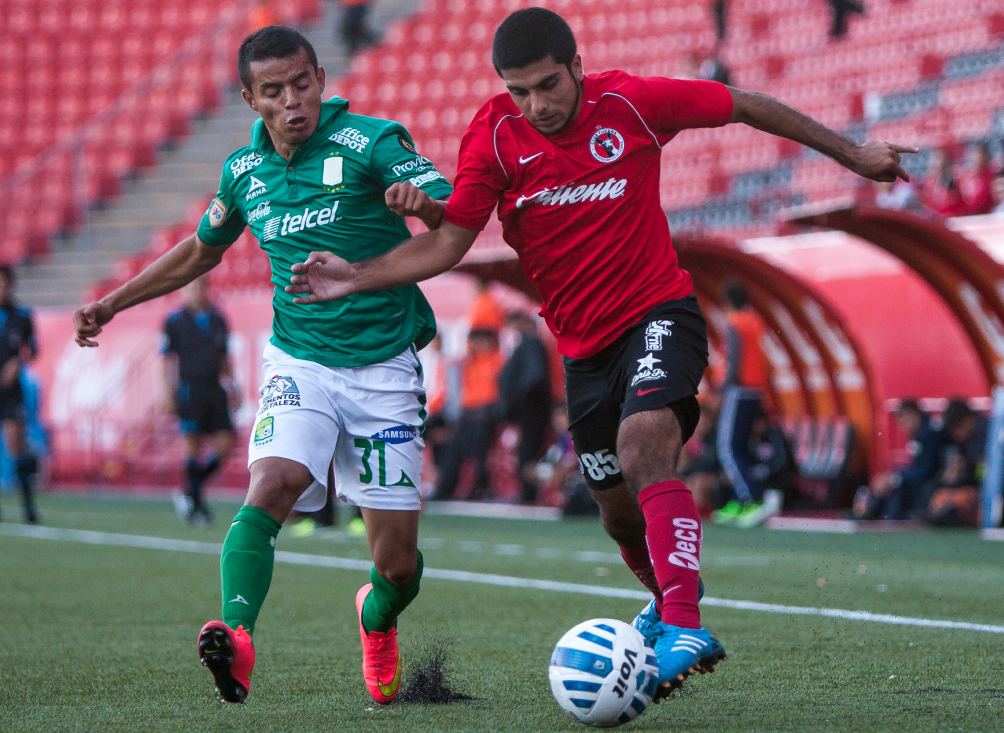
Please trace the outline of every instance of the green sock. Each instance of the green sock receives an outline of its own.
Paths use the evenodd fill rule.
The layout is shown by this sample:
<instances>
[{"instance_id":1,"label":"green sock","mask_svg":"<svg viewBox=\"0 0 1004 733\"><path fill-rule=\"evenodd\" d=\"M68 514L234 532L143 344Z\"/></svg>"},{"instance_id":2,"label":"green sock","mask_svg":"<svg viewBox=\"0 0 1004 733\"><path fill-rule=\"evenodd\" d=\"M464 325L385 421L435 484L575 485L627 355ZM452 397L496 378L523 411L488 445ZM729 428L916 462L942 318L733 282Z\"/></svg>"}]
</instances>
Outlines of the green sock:
<instances>
[{"instance_id":1,"label":"green sock","mask_svg":"<svg viewBox=\"0 0 1004 733\"><path fill-rule=\"evenodd\" d=\"M423 554L417 550L417 568L411 580L405 586L397 586L384 579L377 571L375 567L371 568L370 577L373 586L364 603L362 618L364 628L368 631L385 632L396 626L398 616L414 599L418 595L424 566Z\"/></svg>"},{"instance_id":2,"label":"green sock","mask_svg":"<svg viewBox=\"0 0 1004 733\"><path fill-rule=\"evenodd\" d=\"M221 559L221 573L223 606L222 619L233 630L241 624L250 635L269 589L273 571L275 539L281 527L280 523L266 511L257 507L245 505L236 514L223 544Z\"/></svg>"}]
</instances>

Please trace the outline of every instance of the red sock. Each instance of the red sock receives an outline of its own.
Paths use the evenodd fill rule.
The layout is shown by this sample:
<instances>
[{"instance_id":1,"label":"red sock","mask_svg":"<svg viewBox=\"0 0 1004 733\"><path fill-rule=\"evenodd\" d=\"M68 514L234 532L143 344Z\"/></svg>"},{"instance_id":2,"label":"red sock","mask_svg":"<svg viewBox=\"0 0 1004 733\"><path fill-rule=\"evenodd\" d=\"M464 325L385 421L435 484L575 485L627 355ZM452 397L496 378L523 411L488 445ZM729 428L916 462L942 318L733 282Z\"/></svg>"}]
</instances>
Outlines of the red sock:
<instances>
[{"instance_id":1,"label":"red sock","mask_svg":"<svg viewBox=\"0 0 1004 733\"><path fill-rule=\"evenodd\" d=\"M621 556L625 563L640 581L656 598L657 608L661 602L661 594L647 546L644 542L630 547L619 546Z\"/></svg>"},{"instance_id":2,"label":"red sock","mask_svg":"<svg viewBox=\"0 0 1004 733\"><path fill-rule=\"evenodd\" d=\"M698 596L701 538L701 526L698 512L692 494L682 481L667 481L648 486L639 493L639 502L647 524L646 535L650 554L662 598L661 616L664 623L680 627L696 629L701 627Z\"/></svg>"}]
</instances>

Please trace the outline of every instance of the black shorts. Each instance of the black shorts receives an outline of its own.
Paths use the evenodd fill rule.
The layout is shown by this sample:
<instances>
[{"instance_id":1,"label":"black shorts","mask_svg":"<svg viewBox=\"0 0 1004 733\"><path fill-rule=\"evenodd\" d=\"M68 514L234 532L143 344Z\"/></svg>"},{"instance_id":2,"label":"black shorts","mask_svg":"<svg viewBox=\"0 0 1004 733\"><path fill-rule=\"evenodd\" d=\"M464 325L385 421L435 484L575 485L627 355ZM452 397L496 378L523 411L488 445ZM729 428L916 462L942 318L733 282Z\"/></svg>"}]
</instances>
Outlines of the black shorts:
<instances>
[{"instance_id":1,"label":"black shorts","mask_svg":"<svg viewBox=\"0 0 1004 733\"><path fill-rule=\"evenodd\" d=\"M683 443L691 437L697 425L700 410L696 398L698 387L708 363L708 346L706 325L696 298L692 296L661 304L650 311L638 324L629 328L617 341L589 358L564 360L569 427L581 469L591 489L612 488L623 481L616 455L617 435L620 423L630 414L669 406L673 410L681 426Z\"/></svg>"},{"instance_id":2,"label":"black shorts","mask_svg":"<svg viewBox=\"0 0 1004 733\"><path fill-rule=\"evenodd\" d=\"M15 421L24 422L26 417L22 391L19 385L15 387L7 389L0 389L0 422Z\"/></svg>"},{"instance_id":3,"label":"black shorts","mask_svg":"<svg viewBox=\"0 0 1004 733\"><path fill-rule=\"evenodd\" d=\"M210 434L223 431L233 431L233 426L230 415L228 398L226 392L218 382L209 383L184 382L179 385L177 397L178 413L182 432L187 435L196 434Z\"/></svg>"}]
</instances>

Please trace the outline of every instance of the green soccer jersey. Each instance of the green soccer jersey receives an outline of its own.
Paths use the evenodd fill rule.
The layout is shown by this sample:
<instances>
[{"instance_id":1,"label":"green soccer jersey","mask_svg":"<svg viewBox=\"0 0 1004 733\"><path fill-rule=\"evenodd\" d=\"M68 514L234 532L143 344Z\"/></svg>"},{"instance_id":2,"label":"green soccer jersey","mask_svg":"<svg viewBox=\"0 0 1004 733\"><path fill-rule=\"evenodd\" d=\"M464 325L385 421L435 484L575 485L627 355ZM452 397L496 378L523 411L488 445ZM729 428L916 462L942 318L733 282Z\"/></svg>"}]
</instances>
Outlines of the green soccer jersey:
<instances>
[{"instance_id":1,"label":"green soccer jersey","mask_svg":"<svg viewBox=\"0 0 1004 733\"><path fill-rule=\"evenodd\" d=\"M409 181L437 200L449 196L453 188L428 159L418 154L408 133L400 123L349 113L347 101L336 97L322 104L319 123L313 135L287 160L277 154L261 119L252 126L251 144L232 153L224 163L219 190L199 224L197 235L208 246L226 246L236 241L247 225L270 260L274 291L273 344L290 355L331 367L357 367L379 363L404 351L411 343L421 349L435 334L435 321L431 308L416 285L354 294L341 300L307 305L293 304L293 296L284 292L294 263L304 261L311 251L330 251L351 262L382 255L410 236L404 221L385 206L384 192L392 183Z\"/></svg>"}]
</instances>

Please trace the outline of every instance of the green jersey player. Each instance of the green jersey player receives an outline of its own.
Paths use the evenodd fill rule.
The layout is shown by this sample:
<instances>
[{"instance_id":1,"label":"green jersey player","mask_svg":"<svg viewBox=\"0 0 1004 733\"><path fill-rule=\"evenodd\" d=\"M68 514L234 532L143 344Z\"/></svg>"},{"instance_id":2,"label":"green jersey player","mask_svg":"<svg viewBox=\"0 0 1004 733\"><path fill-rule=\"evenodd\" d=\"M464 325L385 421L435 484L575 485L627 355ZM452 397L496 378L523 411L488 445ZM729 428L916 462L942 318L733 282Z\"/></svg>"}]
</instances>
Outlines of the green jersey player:
<instances>
[{"instance_id":1,"label":"green jersey player","mask_svg":"<svg viewBox=\"0 0 1004 733\"><path fill-rule=\"evenodd\" d=\"M357 594L365 685L376 702L388 703L397 695L400 679L396 618L418 593L423 561L417 547L424 397L417 353L436 332L432 310L417 287L410 285L354 295L305 309L284 292L291 266L318 248L351 260L380 256L409 236L402 216L417 216L430 228L438 227L451 186L427 159L418 154L408 133L399 123L352 114L346 101L336 97L322 103L325 75L308 40L292 29L271 25L246 38L238 53L238 67L246 103L262 117L253 125L250 144L232 153L224 163L219 190L195 232L121 287L74 312L76 340L80 346L97 346L96 337L117 312L179 288L216 266L229 246L249 227L270 259L274 289L273 334L264 352L259 409L249 443L250 488L224 542L221 560L223 620L207 622L198 635L198 651L224 701L241 703L248 694L255 653L250 637L271 581L276 536L291 509L314 510L324 505L331 475L341 496L361 508L373 557L370 580Z\"/></svg>"}]
</instances>

